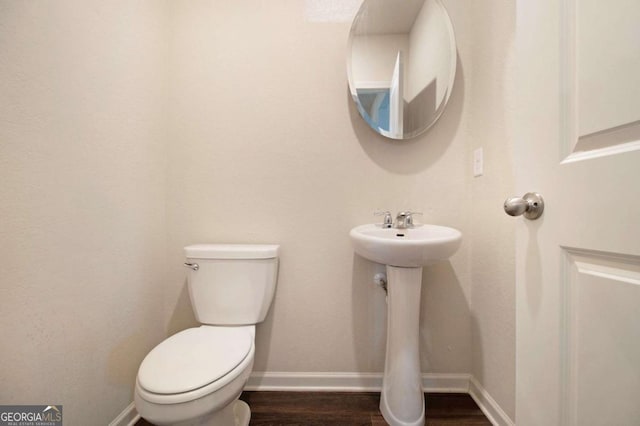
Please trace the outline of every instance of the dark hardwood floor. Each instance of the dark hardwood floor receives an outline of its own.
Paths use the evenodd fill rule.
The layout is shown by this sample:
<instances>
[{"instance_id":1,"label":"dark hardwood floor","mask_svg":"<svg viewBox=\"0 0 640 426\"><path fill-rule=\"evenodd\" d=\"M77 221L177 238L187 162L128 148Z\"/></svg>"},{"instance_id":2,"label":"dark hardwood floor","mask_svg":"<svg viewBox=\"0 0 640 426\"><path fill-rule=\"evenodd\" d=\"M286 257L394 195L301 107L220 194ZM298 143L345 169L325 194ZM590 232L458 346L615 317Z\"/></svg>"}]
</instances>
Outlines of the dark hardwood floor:
<instances>
[{"instance_id":1,"label":"dark hardwood floor","mask_svg":"<svg viewBox=\"0 0 640 426\"><path fill-rule=\"evenodd\" d=\"M351 426L382 426L387 424L380 413L378 407L380 399L380 393L332 392L243 392L241 398L251 406L251 425L314 426L336 425ZM440 425L447 426L492 425L468 394L426 394L426 425L433 426ZM135 426L146 426L151 424L141 419Z\"/></svg>"}]
</instances>

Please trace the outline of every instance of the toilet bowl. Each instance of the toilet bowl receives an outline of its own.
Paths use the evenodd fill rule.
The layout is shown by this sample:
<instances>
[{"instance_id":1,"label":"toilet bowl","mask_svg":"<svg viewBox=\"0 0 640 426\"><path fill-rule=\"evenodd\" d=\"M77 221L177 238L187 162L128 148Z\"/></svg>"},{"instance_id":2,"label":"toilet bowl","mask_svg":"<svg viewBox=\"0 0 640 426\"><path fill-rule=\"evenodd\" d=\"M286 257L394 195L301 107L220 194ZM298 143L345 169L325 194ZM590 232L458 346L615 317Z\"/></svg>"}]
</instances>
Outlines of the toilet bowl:
<instances>
[{"instance_id":1,"label":"toilet bowl","mask_svg":"<svg viewBox=\"0 0 640 426\"><path fill-rule=\"evenodd\" d=\"M243 402L238 400L236 404L230 404L237 400L252 370L254 357L254 326L231 327L202 326L185 330L164 341L150 352L141 365L135 387L135 405L142 417L158 426L169 425L248 425L250 416L249 410Z\"/></svg>"},{"instance_id":2,"label":"toilet bowl","mask_svg":"<svg viewBox=\"0 0 640 426\"><path fill-rule=\"evenodd\" d=\"M194 425L221 426L247 426L250 419L250 407L238 399L252 371L255 351L255 324L263 321L274 294L277 271L278 245L197 245L185 247L189 268L189 290L196 317L203 325L184 330L168 338L152 349L140 365L134 390L134 399L137 411L144 419L156 425L190 426Z\"/></svg>"}]
</instances>

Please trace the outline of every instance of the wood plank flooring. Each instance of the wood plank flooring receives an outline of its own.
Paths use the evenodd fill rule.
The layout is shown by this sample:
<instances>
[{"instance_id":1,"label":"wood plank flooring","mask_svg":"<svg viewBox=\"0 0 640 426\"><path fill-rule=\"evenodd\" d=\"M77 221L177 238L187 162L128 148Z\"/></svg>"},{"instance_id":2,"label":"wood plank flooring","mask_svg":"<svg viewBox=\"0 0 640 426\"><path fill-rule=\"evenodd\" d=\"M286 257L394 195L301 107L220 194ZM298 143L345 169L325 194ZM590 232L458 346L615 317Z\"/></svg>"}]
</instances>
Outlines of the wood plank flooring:
<instances>
[{"instance_id":1,"label":"wood plank flooring","mask_svg":"<svg viewBox=\"0 0 640 426\"><path fill-rule=\"evenodd\" d=\"M261 426L271 425L276 426L324 426L328 425L355 426L382 426L387 424L379 411L380 393L339 392L243 392L240 398L249 404L252 412L250 425ZM492 425L468 394L430 394L426 394L426 426L461 426ZM151 424L141 419L135 426L147 426Z\"/></svg>"}]
</instances>

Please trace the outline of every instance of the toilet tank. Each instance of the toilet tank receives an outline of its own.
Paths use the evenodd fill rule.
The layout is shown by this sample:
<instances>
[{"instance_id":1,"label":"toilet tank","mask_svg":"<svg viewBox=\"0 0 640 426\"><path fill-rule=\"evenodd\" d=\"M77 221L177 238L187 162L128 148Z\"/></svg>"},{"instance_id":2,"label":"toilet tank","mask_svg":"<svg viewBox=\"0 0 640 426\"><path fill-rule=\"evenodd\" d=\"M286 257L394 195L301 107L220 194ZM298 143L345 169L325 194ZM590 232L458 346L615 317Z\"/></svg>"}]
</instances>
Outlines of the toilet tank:
<instances>
[{"instance_id":1,"label":"toilet tank","mask_svg":"<svg viewBox=\"0 0 640 426\"><path fill-rule=\"evenodd\" d=\"M255 324L263 321L270 307L275 291L277 277L279 245L261 244L253 245L243 244L196 244L184 248L188 264L198 264L197 271L193 266L188 273L188 283L190 298L196 319L202 324L221 325L242 325Z\"/></svg>"}]
</instances>

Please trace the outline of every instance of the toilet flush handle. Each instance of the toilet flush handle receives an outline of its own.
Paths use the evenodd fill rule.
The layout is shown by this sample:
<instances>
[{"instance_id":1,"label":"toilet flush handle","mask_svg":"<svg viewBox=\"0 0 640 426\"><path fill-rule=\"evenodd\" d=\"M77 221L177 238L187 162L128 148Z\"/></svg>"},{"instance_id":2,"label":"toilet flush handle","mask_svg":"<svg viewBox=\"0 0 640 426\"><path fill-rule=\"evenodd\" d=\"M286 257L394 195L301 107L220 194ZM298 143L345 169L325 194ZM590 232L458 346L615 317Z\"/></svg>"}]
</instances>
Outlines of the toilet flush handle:
<instances>
[{"instance_id":1,"label":"toilet flush handle","mask_svg":"<svg viewBox=\"0 0 640 426\"><path fill-rule=\"evenodd\" d=\"M190 268L195 271L198 271L199 267L200 266L196 263L189 263L185 262L184 265L186 267Z\"/></svg>"}]
</instances>

